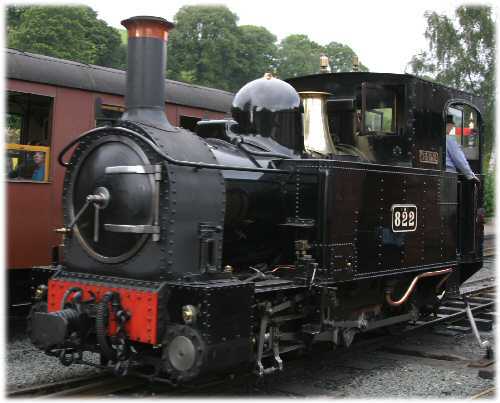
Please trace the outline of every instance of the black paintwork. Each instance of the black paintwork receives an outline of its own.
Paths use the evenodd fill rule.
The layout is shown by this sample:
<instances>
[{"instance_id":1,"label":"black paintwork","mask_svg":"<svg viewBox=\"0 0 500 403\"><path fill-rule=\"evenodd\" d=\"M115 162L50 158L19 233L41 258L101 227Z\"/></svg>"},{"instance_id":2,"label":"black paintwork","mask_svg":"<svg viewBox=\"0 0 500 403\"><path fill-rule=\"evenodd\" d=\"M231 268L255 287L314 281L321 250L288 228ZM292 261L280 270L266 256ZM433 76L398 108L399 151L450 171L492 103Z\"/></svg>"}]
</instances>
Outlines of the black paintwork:
<instances>
[{"instance_id":1,"label":"black paintwork","mask_svg":"<svg viewBox=\"0 0 500 403\"><path fill-rule=\"evenodd\" d=\"M103 173L107 166L162 165L159 196L160 240L155 240L150 235L104 234L98 244L92 244L93 214L84 214L65 242L65 277L125 287L147 280L163 293L159 309L159 334L165 335L160 368L173 379L189 379L205 371L225 369L256 360L257 344L263 348L266 337L278 337L278 344L287 337L302 348L323 330L330 339L346 329L335 323L370 318L373 323L397 316L409 320L411 311L427 311L437 303L437 277L422 281L410 300L398 309L384 301L387 289L394 296L402 295L415 274L450 267L456 269L448 285L457 286L482 266L482 225L477 218L483 191L456 174L444 171L444 119L451 100L465 100L482 110L480 99L406 75L357 73L320 75L289 80L298 91L325 91L333 94L329 106L338 113L330 123L341 152L328 159L314 159L297 146L298 133L293 131L275 136L265 128L261 134L252 131L260 127L247 119L248 112L270 105L271 97L262 96L260 104L254 94L235 103L240 106L236 121L203 122L200 126L201 137L181 129L161 126L149 113L140 114L136 121L120 121L116 127L82 139L72 157L66 174L64 192L65 224L69 224L93 187L109 187L114 208L103 212L103 220L117 220L120 223L151 222L152 188L145 178L128 178L126 174L113 179ZM376 132L363 120L353 120L358 109L363 111L373 103L373 94L385 93L388 87L398 106L389 132ZM196 352L195 365L186 371L177 371L169 364L168 346L178 335L188 339ZM418 213L411 232L393 231L391 209L394 205L410 205ZM196 323L183 324L182 307L193 304L201 315ZM266 315L282 315L271 309L289 304L289 308L283 308L282 323L266 322ZM96 259L95 253L121 258L120 261ZM267 346L267 353L275 354L278 345ZM289 87L281 85L274 90L289 93ZM155 148L177 161L167 161ZM269 272L266 278L252 265ZM282 340L274 332L285 331ZM480 165L473 167L479 175Z\"/></svg>"},{"instance_id":2,"label":"black paintwork","mask_svg":"<svg viewBox=\"0 0 500 403\"><path fill-rule=\"evenodd\" d=\"M168 173L162 183L162 231L160 244L169 243L172 237L176 239L170 248L161 246L157 252L163 273L200 273L200 255L190 251L199 249L199 225L222 226L225 218L224 235L213 232L214 239L219 239L216 272L225 264L244 267L261 262L272 264L291 264L293 233L284 226L289 218L314 220L314 228L306 234L313 245L313 256L319 261L324 279L330 281L342 281L458 265L456 245L458 237L457 174L443 172L441 162L432 168L420 162L413 152L395 161L387 156L387 148L410 141L409 150L422 147L442 153L443 135L422 136L420 131L410 135L404 130L394 135L365 136L373 146L374 154L380 161L373 164L355 157L349 162L344 155L328 160L265 157L267 150L278 154L285 146L265 136L244 134L243 138L252 138L248 149L237 147L241 126L220 122L225 134L204 142L198 137L177 129L170 132L136 124L133 130L142 130L171 155L179 160L198 161L244 167L268 167L272 159L276 167L291 172L289 176L239 171L196 170L165 164ZM329 90L340 97L347 97L349 82L355 88L364 79L378 80L387 79L391 85L431 85L409 76L379 75L348 75L348 80L336 89L334 84L342 78L335 75L305 77L296 87L309 90ZM413 204L417 206L418 226L414 232L394 233L391 228L391 206L396 204ZM136 274L136 264L143 265L142 260L160 245L148 240L144 251L125 265L127 269L105 266L91 268L97 272L121 273L146 278L159 272L150 265ZM483 234L478 227L471 247L464 233L460 236L468 246L467 259L472 262L480 258L479 242ZM149 205L150 193L133 191L138 187L131 182L122 182L143 206ZM102 168L92 162L92 169L103 171L105 165L133 165L138 162L118 161L104 158ZM129 249L141 239L138 235L121 235L123 243L130 236ZM159 163L158 157L148 150L144 164ZM66 261L82 270L82 258L78 255ZM84 172L85 180L113 187L106 178L100 182ZM446 105L446 94L452 90L444 89L440 96L436 95L442 108ZM441 133L438 121L426 132ZM82 218L90 229L92 213ZM469 209L461 215L473 218L473 209ZM403 122L402 127L419 126L413 122ZM407 105L418 105L421 100L412 101L410 96ZM126 209L116 214L126 220ZM78 149L74 160L83 160ZM86 188L78 197L81 205ZM176 218L185 207L181 220ZM434 85L427 90L437 93ZM74 170L78 171L80 162L76 162ZM73 185L74 180L68 177L68 184ZM406 108L404 116L408 116L410 108ZM121 159L127 153L117 153ZM320 88L311 85L324 83ZM387 136L392 138L387 146ZM183 180L175 177L178 172ZM87 265L93 267L90 259Z\"/></svg>"},{"instance_id":3,"label":"black paintwork","mask_svg":"<svg viewBox=\"0 0 500 403\"><path fill-rule=\"evenodd\" d=\"M64 201L66 226L72 221L85 197L90 185L81 188L78 179L82 165L85 169L87 159L91 158L96 144L106 144L111 141L118 143L115 147L130 148L129 144L135 142L144 154L144 165L162 164L162 175L159 200L160 230L160 241L154 242L149 235L122 234L110 233L110 238L126 249L128 244L128 252L137 245L140 249L135 251L126 261L114 262L99 261L86 249L78 236L69 236L64 249L64 259L70 270L155 280L170 276L191 273L200 273L200 250L199 246L200 224L206 223L214 227L222 227L224 222L224 198L225 192L223 178L218 170L204 170L196 171L188 167L182 167L166 164L146 145L128 135L123 135L121 140L116 139L116 130L112 135L104 133L96 136L94 140L80 144L73 155L65 179L65 190ZM151 193L139 183L133 183L142 179L126 179L129 174L120 175L119 179L108 179L104 171L106 166L129 165L134 152L130 151L117 154L101 165L94 164L91 169L96 184L109 185L111 180L129 186L124 192L111 183L110 194L118 210L103 214L104 219L126 220L119 222L100 222L114 224L124 224L131 223L130 216L136 214L137 219L141 218L142 207L151 202ZM172 132L137 124L129 127L150 137L172 157L184 160L192 158L196 161L211 163L215 162L213 155L201 139L187 131L175 128ZM222 232L212 234L216 247L214 258L218 268L220 265ZM86 227L93 228L93 212L81 217L76 226L76 231ZM131 211L128 203L130 198L137 200L137 209ZM120 238L132 238L129 242ZM136 222L143 225L150 222ZM142 242L140 237L148 239Z\"/></svg>"},{"instance_id":4,"label":"black paintwork","mask_svg":"<svg viewBox=\"0 0 500 403\"><path fill-rule=\"evenodd\" d=\"M320 263L324 279L333 282L388 275L457 265L456 245L457 233L457 215L456 176L427 170L324 160L284 161L278 166L293 166L299 172L317 172L316 181L304 182L300 179L289 183L290 190L300 201L297 205L293 199L288 200L288 214L305 219L314 219L318 227L311 234L310 242L314 245L314 255ZM393 232L391 226L391 206L396 204L415 204L418 210L417 229L413 232Z\"/></svg>"},{"instance_id":5,"label":"black paintwork","mask_svg":"<svg viewBox=\"0 0 500 403\"><path fill-rule=\"evenodd\" d=\"M164 80L166 68L166 42L162 39L147 37L139 37L135 38L129 38L128 42L127 63L127 89L125 98L126 110L122 118L124 120L153 124L166 130L173 130L172 126L168 120L164 112L165 100L165 80Z\"/></svg>"}]
</instances>

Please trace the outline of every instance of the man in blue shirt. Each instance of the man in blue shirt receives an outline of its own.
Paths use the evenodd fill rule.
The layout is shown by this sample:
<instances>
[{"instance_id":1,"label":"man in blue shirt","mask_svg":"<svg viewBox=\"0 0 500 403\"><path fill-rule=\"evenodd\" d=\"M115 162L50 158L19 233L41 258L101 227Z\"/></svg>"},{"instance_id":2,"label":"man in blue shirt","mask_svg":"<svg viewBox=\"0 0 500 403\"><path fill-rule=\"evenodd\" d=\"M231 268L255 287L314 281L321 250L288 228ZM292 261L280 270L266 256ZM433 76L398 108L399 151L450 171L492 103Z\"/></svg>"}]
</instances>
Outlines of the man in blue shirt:
<instances>
[{"instance_id":1,"label":"man in blue shirt","mask_svg":"<svg viewBox=\"0 0 500 403\"><path fill-rule=\"evenodd\" d=\"M471 169L463 151L460 146L450 135L451 130L454 128L454 124L452 115L447 115L446 134L446 170L450 172L459 172L463 174L468 180L473 180L479 182L479 180Z\"/></svg>"},{"instance_id":2,"label":"man in blue shirt","mask_svg":"<svg viewBox=\"0 0 500 403\"><path fill-rule=\"evenodd\" d=\"M36 151L34 155L33 160L35 163L35 169L34 171L31 179L35 181L44 181L45 179L45 168L44 153L40 151Z\"/></svg>"}]
</instances>

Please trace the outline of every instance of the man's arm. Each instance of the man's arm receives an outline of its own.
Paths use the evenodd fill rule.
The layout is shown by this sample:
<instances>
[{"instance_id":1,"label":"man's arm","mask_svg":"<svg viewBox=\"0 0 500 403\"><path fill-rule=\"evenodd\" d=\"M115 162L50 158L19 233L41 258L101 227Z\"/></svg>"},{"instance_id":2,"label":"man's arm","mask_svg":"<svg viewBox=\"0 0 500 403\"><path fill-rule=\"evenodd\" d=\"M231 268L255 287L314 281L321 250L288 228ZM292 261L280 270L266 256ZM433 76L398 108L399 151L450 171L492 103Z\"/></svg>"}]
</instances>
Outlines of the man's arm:
<instances>
[{"instance_id":1,"label":"man's arm","mask_svg":"<svg viewBox=\"0 0 500 403\"><path fill-rule=\"evenodd\" d=\"M477 180L477 177L471 169L469 164L460 146L451 138L447 137L446 145L448 149L450 157L452 160L457 170L461 173L465 175L467 179L471 180L473 179Z\"/></svg>"}]
</instances>

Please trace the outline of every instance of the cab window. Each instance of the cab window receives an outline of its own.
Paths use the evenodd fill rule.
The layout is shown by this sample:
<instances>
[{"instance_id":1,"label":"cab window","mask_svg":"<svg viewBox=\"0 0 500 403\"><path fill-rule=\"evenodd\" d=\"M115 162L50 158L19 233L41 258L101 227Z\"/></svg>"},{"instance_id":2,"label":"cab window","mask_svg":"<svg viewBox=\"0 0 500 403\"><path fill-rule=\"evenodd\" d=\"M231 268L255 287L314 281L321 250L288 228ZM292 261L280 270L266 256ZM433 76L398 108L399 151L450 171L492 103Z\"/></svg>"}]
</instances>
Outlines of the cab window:
<instances>
[{"instance_id":1,"label":"cab window","mask_svg":"<svg viewBox=\"0 0 500 403\"><path fill-rule=\"evenodd\" d=\"M387 134L397 134L396 116L398 112L397 93L393 88L385 86L371 85L367 83L363 83L362 88L362 109L357 111L361 117L362 134L380 133Z\"/></svg>"},{"instance_id":2,"label":"cab window","mask_svg":"<svg viewBox=\"0 0 500 403\"><path fill-rule=\"evenodd\" d=\"M14 92L8 92L7 97L6 136L5 140L6 154L6 179L13 181L24 181L45 182L49 181L49 165L52 123L52 98L38 95Z\"/></svg>"},{"instance_id":3,"label":"cab window","mask_svg":"<svg viewBox=\"0 0 500 403\"><path fill-rule=\"evenodd\" d=\"M400 84L392 85L364 82L353 91L352 97L336 97L334 93L329 99L327 105L328 122L333 141L336 147L340 152L358 157L364 162L378 163L392 165L411 166L411 155L408 141L404 133L405 121L404 106L405 86Z\"/></svg>"},{"instance_id":4,"label":"cab window","mask_svg":"<svg viewBox=\"0 0 500 403\"><path fill-rule=\"evenodd\" d=\"M454 104L448 108L448 115L453 116L453 127L448 135L458 143L461 145L465 155L468 160L479 160L479 115L476 109L466 104Z\"/></svg>"}]
</instances>

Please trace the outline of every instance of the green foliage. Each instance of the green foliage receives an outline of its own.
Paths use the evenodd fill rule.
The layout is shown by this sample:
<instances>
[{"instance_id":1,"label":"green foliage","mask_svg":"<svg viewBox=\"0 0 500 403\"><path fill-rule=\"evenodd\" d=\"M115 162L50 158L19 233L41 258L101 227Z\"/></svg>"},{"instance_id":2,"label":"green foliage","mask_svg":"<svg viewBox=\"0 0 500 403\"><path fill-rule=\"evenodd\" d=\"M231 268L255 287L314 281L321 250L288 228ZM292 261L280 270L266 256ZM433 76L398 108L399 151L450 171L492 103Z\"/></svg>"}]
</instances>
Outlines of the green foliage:
<instances>
[{"instance_id":1,"label":"green foliage","mask_svg":"<svg viewBox=\"0 0 500 403\"><path fill-rule=\"evenodd\" d=\"M238 17L225 6L183 6L174 17L176 28L169 37L168 50L169 57L167 65L168 77L179 80L183 77L188 77L198 84L228 90L234 90L234 75L237 69L238 35L237 21Z\"/></svg>"},{"instance_id":2,"label":"green foliage","mask_svg":"<svg viewBox=\"0 0 500 403\"><path fill-rule=\"evenodd\" d=\"M495 66L495 28L490 7L462 6L457 8L452 18L432 12L426 12L427 26L425 36L429 42L429 48L412 58L410 65L414 73L418 75L427 75L433 78L437 82L470 92L483 97L486 101L484 118L485 124L485 150L488 154L492 147L494 138L494 113L495 107L494 88Z\"/></svg>"},{"instance_id":3,"label":"green foliage","mask_svg":"<svg viewBox=\"0 0 500 403\"><path fill-rule=\"evenodd\" d=\"M122 44L127 45L128 39L128 33L126 29L118 29L119 35L120 33L121 42Z\"/></svg>"},{"instance_id":4,"label":"green foliage","mask_svg":"<svg viewBox=\"0 0 500 403\"><path fill-rule=\"evenodd\" d=\"M237 26L238 16L222 5L198 5L181 7L173 19L177 27L169 35L167 73L169 78L189 83L235 91L248 82L260 77L266 72L272 72L283 78L319 72L319 57L323 53L330 57L333 72L350 71L354 52L349 46L334 42L322 46L312 41L305 35L291 35L280 42L278 47L276 36L263 27L250 25ZM10 6L7 10L7 39L9 47L31 52L87 63L125 69L127 35L126 30L118 30L108 26L104 21L97 19L97 15L91 8L82 6ZM367 71L366 67L360 64L360 70Z\"/></svg>"},{"instance_id":5,"label":"green foliage","mask_svg":"<svg viewBox=\"0 0 500 403\"><path fill-rule=\"evenodd\" d=\"M350 47L334 42L322 46L312 41L305 35L291 35L283 39L277 47L276 36L263 27L249 25L237 26L238 17L225 6L211 6L199 5L182 7L174 17L176 27L170 36L169 45L168 76L177 80L235 91L247 82L260 77L266 72L271 71L283 78L316 73L319 69L319 58L322 53L328 54L333 62L332 71L351 71L352 58L355 54ZM360 65L360 70L367 71L366 66Z\"/></svg>"},{"instance_id":6,"label":"green foliage","mask_svg":"<svg viewBox=\"0 0 500 403\"><path fill-rule=\"evenodd\" d=\"M125 66L126 53L125 48L121 43L120 35L115 29L107 25L104 21L97 19L97 15L90 7L80 6L27 6L23 7L8 7L7 18L8 27L7 34L7 41L8 47L35 53L92 64L121 68Z\"/></svg>"},{"instance_id":7,"label":"green foliage","mask_svg":"<svg viewBox=\"0 0 500 403\"><path fill-rule=\"evenodd\" d=\"M278 51L277 73L280 78L286 78L317 73L319 69L319 62L320 56L323 51L322 47L315 42L310 40L307 35L297 34L286 36L280 43Z\"/></svg>"},{"instance_id":8,"label":"green foliage","mask_svg":"<svg viewBox=\"0 0 500 403\"><path fill-rule=\"evenodd\" d=\"M318 73L319 71L319 62L321 54L326 54L329 58L332 72L347 72L352 71L352 66L353 58L357 54L348 46L335 42L331 42L324 46L312 41L305 35L294 34L287 37L282 40L279 46L277 65L277 72L280 77L285 78ZM359 71L368 71L367 67L360 63L359 66Z\"/></svg>"},{"instance_id":9,"label":"green foliage","mask_svg":"<svg viewBox=\"0 0 500 403\"><path fill-rule=\"evenodd\" d=\"M21 17L22 13L26 10L27 6L9 6L7 9L7 26L8 30L13 29L15 29L19 27L21 21Z\"/></svg>"},{"instance_id":10,"label":"green foliage","mask_svg":"<svg viewBox=\"0 0 500 403\"><path fill-rule=\"evenodd\" d=\"M277 55L276 36L274 35L265 28L251 25L238 26L239 34L238 65L235 87L238 88L250 81L260 77L265 73L273 71Z\"/></svg>"},{"instance_id":11,"label":"green foliage","mask_svg":"<svg viewBox=\"0 0 500 403\"><path fill-rule=\"evenodd\" d=\"M495 173L486 172L484 179L484 205L485 213L487 217L491 217L495 215Z\"/></svg>"},{"instance_id":12,"label":"green foliage","mask_svg":"<svg viewBox=\"0 0 500 403\"><path fill-rule=\"evenodd\" d=\"M348 46L341 44L337 42L331 42L323 47L323 53L329 57L331 69L332 72L348 72L352 71L352 66L353 58L358 55ZM367 67L360 62L359 63L359 71L365 72L369 71Z\"/></svg>"}]
</instances>

